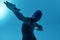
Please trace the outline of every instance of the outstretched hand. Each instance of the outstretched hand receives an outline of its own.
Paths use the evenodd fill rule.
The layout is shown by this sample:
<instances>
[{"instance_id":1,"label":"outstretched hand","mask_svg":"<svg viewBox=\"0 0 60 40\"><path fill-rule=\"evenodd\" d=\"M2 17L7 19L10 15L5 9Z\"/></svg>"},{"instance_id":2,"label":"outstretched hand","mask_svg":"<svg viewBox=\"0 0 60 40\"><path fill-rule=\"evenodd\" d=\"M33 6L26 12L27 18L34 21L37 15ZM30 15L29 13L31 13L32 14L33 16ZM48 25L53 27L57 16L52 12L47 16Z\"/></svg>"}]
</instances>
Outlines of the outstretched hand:
<instances>
[{"instance_id":1,"label":"outstretched hand","mask_svg":"<svg viewBox=\"0 0 60 40\"><path fill-rule=\"evenodd\" d=\"M37 29L39 31L43 31L43 29L41 25L39 25Z\"/></svg>"},{"instance_id":2,"label":"outstretched hand","mask_svg":"<svg viewBox=\"0 0 60 40\"><path fill-rule=\"evenodd\" d=\"M13 11L17 11L15 10L20 11L20 9L17 9L15 5L15 4L10 3L7 1L5 2L4 2L9 9Z\"/></svg>"}]
</instances>

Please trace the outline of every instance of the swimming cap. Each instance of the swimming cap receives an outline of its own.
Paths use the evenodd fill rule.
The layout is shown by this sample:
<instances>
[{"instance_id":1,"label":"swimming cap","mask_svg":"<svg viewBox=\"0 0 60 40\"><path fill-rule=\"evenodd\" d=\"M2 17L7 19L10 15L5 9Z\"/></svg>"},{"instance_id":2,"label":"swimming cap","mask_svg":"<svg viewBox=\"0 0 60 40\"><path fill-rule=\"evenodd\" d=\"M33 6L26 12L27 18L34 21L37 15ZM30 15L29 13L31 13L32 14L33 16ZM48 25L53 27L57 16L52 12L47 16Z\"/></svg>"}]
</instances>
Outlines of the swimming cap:
<instances>
[{"instance_id":1,"label":"swimming cap","mask_svg":"<svg viewBox=\"0 0 60 40\"><path fill-rule=\"evenodd\" d=\"M32 18L41 18L42 14L43 13L39 10L37 10L32 16Z\"/></svg>"}]
</instances>

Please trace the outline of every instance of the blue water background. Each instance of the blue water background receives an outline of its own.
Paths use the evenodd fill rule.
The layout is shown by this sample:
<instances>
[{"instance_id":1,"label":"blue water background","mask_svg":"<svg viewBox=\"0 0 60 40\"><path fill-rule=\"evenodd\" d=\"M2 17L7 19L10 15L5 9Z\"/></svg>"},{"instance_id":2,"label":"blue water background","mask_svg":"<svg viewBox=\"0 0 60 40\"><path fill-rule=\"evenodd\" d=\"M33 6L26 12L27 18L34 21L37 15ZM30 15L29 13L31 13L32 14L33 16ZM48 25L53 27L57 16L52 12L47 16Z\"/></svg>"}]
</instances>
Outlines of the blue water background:
<instances>
[{"instance_id":1,"label":"blue water background","mask_svg":"<svg viewBox=\"0 0 60 40\"><path fill-rule=\"evenodd\" d=\"M31 17L36 10L40 9L41 10L43 15L40 21L37 22L43 26L43 31L38 31L35 29L34 33L37 39L38 40L60 40L60 0L6 0L12 3L16 4L17 8L21 9L20 13L21 12L25 17ZM11 10L9 10L6 6L7 11L7 15L5 19L2 21L0 21L0 40L21 40L22 38L21 27L23 22L17 19L17 18Z\"/></svg>"}]
</instances>

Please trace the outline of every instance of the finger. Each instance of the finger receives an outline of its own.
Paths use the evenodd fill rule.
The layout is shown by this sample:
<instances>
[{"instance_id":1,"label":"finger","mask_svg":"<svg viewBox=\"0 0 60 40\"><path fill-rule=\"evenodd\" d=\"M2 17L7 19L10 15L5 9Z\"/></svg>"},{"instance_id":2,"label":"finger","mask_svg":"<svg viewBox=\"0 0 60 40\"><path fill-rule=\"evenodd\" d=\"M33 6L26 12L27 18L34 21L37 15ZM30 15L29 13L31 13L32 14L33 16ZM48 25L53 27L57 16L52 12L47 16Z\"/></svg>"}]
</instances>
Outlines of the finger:
<instances>
[{"instance_id":1,"label":"finger","mask_svg":"<svg viewBox=\"0 0 60 40\"><path fill-rule=\"evenodd\" d=\"M7 0L6 3L9 3Z\"/></svg>"},{"instance_id":2,"label":"finger","mask_svg":"<svg viewBox=\"0 0 60 40\"><path fill-rule=\"evenodd\" d=\"M5 2L12 5L13 5L13 4L7 1Z\"/></svg>"},{"instance_id":3,"label":"finger","mask_svg":"<svg viewBox=\"0 0 60 40\"><path fill-rule=\"evenodd\" d=\"M5 2L4 2L5 4L7 3Z\"/></svg>"},{"instance_id":4,"label":"finger","mask_svg":"<svg viewBox=\"0 0 60 40\"><path fill-rule=\"evenodd\" d=\"M7 1L3 3L5 3L7 6L8 2Z\"/></svg>"},{"instance_id":5,"label":"finger","mask_svg":"<svg viewBox=\"0 0 60 40\"><path fill-rule=\"evenodd\" d=\"M7 4L5 5L9 5L14 6L16 5L11 3L7 1L3 3Z\"/></svg>"},{"instance_id":6,"label":"finger","mask_svg":"<svg viewBox=\"0 0 60 40\"><path fill-rule=\"evenodd\" d=\"M6 4L8 3L4 2L5 5L8 5Z\"/></svg>"},{"instance_id":7,"label":"finger","mask_svg":"<svg viewBox=\"0 0 60 40\"><path fill-rule=\"evenodd\" d=\"M13 3L9 3L7 0L6 3L8 5Z\"/></svg>"},{"instance_id":8,"label":"finger","mask_svg":"<svg viewBox=\"0 0 60 40\"><path fill-rule=\"evenodd\" d=\"M6 5L6 6L13 5L7 1L3 3L7 4Z\"/></svg>"},{"instance_id":9,"label":"finger","mask_svg":"<svg viewBox=\"0 0 60 40\"><path fill-rule=\"evenodd\" d=\"M7 4L7 2L3 2L6 4Z\"/></svg>"}]
</instances>

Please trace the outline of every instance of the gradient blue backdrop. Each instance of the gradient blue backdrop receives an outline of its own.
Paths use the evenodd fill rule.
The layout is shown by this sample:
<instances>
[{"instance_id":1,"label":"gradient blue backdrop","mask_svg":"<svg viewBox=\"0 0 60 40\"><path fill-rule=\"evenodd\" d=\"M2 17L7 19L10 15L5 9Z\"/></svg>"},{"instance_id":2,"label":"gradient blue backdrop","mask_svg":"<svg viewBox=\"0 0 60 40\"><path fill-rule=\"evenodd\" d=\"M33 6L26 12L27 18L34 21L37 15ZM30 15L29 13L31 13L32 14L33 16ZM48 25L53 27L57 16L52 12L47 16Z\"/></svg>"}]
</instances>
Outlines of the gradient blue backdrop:
<instances>
[{"instance_id":1,"label":"gradient blue backdrop","mask_svg":"<svg viewBox=\"0 0 60 40\"><path fill-rule=\"evenodd\" d=\"M40 9L41 10L43 14L42 18L38 23L42 25L43 27L43 31L39 31L35 30L34 32L37 39L38 40L60 40L60 0L6 0L12 3L16 4L17 8L20 8L22 10L20 12L25 16L27 17L31 17L36 10ZM5 20L0 20L0 40L21 40L22 39L22 35L21 30L22 22L16 18L16 17L13 12L6 7L7 11L7 14L5 18L3 19ZM3 0L0 1L1 2L7 1L5 0L1 1Z\"/></svg>"}]
</instances>

